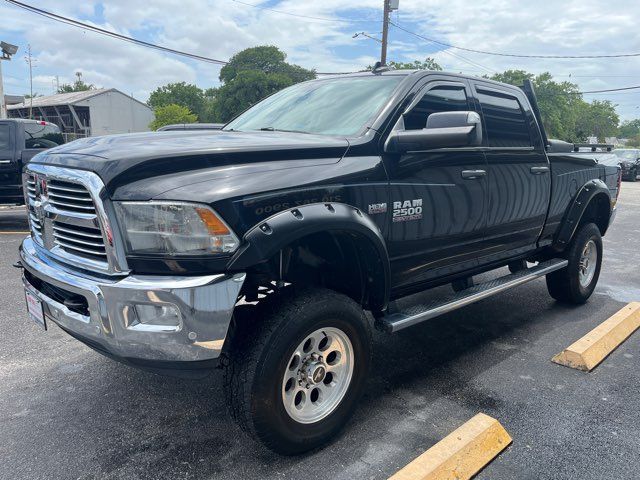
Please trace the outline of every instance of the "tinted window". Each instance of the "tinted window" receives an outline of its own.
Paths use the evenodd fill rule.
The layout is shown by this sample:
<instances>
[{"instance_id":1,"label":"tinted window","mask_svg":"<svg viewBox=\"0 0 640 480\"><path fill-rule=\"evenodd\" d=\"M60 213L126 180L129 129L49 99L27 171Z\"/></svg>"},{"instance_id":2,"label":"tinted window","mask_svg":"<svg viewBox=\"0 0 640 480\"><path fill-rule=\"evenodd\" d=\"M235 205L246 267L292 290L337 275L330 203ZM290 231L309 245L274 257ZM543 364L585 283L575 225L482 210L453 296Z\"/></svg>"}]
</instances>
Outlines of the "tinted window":
<instances>
[{"instance_id":1,"label":"tinted window","mask_svg":"<svg viewBox=\"0 0 640 480\"><path fill-rule=\"evenodd\" d=\"M421 129L425 128L428 117L433 113L439 112L456 111L464 111L469 110L467 99L464 87L458 86L447 86L443 85L430 88L411 111L404 116L405 130L412 130Z\"/></svg>"},{"instance_id":2,"label":"tinted window","mask_svg":"<svg viewBox=\"0 0 640 480\"><path fill-rule=\"evenodd\" d=\"M478 97L480 101L484 118L484 125L489 141L489 146L496 147L511 147L532 146L528 122L519 101L515 97L487 91L478 90Z\"/></svg>"},{"instance_id":3,"label":"tinted window","mask_svg":"<svg viewBox=\"0 0 640 480\"><path fill-rule=\"evenodd\" d=\"M5 124L0 124L0 150L8 150L10 147L10 130L9 125Z\"/></svg>"},{"instance_id":4,"label":"tinted window","mask_svg":"<svg viewBox=\"0 0 640 480\"><path fill-rule=\"evenodd\" d=\"M51 148L64 143L63 137L58 127L54 125L28 122L24 123L25 137L25 148L35 148L33 149L42 148Z\"/></svg>"}]
</instances>

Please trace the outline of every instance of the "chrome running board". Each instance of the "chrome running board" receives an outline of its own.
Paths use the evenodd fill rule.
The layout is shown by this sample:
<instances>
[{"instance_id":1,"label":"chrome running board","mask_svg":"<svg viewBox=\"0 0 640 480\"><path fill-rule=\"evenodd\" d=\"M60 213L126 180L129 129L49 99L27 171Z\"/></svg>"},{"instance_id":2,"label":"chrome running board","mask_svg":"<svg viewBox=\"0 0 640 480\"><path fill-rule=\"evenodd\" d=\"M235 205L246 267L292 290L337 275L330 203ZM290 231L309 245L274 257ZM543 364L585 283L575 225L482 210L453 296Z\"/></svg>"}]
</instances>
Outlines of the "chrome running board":
<instances>
[{"instance_id":1,"label":"chrome running board","mask_svg":"<svg viewBox=\"0 0 640 480\"><path fill-rule=\"evenodd\" d=\"M569 262L564 259L554 259L542 262L533 267L486 282L474 286L428 304L410 306L406 311L386 315L379 319L385 331L392 333L431 319L474 303L510 289L524 284L566 267Z\"/></svg>"}]
</instances>

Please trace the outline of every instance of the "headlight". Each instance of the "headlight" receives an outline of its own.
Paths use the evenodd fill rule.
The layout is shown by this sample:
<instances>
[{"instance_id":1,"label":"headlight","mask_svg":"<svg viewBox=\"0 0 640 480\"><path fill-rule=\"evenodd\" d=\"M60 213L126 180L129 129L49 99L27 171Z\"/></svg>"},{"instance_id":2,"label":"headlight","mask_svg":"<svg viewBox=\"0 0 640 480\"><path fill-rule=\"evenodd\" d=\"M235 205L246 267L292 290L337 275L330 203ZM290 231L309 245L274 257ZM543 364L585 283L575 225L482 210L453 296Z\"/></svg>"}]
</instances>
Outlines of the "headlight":
<instances>
[{"instance_id":1,"label":"headlight","mask_svg":"<svg viewBox=\"0 0 640 480\"><path fill-rule=\"evenodd\" d=\"M114 202L115 207L121 229L126 242L126 249L128 254L161 254L173 256L217 254L233 252L239 245L238 239L228 226L212 209L205 205L174 202Z\"/></svg>"}]
</instances>

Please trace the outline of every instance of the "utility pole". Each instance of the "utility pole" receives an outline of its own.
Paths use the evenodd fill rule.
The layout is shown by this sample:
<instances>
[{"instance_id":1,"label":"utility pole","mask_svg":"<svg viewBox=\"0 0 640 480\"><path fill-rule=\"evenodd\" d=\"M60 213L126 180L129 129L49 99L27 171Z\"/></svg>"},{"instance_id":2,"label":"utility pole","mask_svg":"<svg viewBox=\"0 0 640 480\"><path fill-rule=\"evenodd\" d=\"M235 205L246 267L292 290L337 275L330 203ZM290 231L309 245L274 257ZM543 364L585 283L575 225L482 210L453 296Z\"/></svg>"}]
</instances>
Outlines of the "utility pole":
<instances>
[{"instance_id":1,"label":"utility pole","mask_svg":"<svg viewBox=\"0 0 640 480\"><path fill-rule=\"evenodd\" d=\"M381 64L382 66L386 65L387 58L388 35L390 16L391 12L399 9L399 0L384 0L383 19L382 43L381 54Z\"/></svg>"},{"instance_id":2,"label":"utility pole","mask_svg":"<svg viewBox=\"0 0 640 480\"><path fill-rule=\"evenodd\" d=\"M30 44L28 44L27 49L27 55L25 56L25 60L29 66L30 88L30 99L29 118L32 119L33 117L33 77L32 73L33 63L31 48Z\"/></svg>"},{"instance_id":3,"label":"utility pole","mask_svg":"<svg viewBox=\"0 0 640 480\"><path fill-rule=\"evenodd\" d=\"M4 97L3 85L2 72L2 62L0 58L0 119L2 119L7 118L5 102Z\"/></svg>"},{"instance_id":4,"label":"utility pole","mask_svg":"<svg viewBox=\"0 0 640 480\"><path fill-rule=\"evenodd\" d=\"M390 7L390 0L384 0L383 19L382 44L381 49L381 64L382 66L386 65L387 59L388 32L389 27Z\"/></svg>"}]
</instances>

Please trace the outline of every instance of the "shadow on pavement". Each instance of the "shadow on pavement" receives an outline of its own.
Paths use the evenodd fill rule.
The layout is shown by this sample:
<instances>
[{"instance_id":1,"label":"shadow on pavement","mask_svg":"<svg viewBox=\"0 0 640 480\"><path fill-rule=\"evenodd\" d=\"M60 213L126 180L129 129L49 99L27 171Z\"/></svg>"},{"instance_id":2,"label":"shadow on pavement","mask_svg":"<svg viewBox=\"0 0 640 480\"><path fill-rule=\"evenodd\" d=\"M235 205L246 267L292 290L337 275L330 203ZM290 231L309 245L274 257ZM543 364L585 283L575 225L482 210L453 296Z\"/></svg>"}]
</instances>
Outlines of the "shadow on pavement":
<instances>
[{"instance_id":1,"label":"shadow on pavement","mask_svg":"<svg viewBox=\"0 0 640 480\"><path fill-rule=\"evenodd\" d=\"M10 207L0 206L0 233L7 232L28 232L28 223L25 208L24 206L8 206Z\"/></svg>"}]
</instances>

